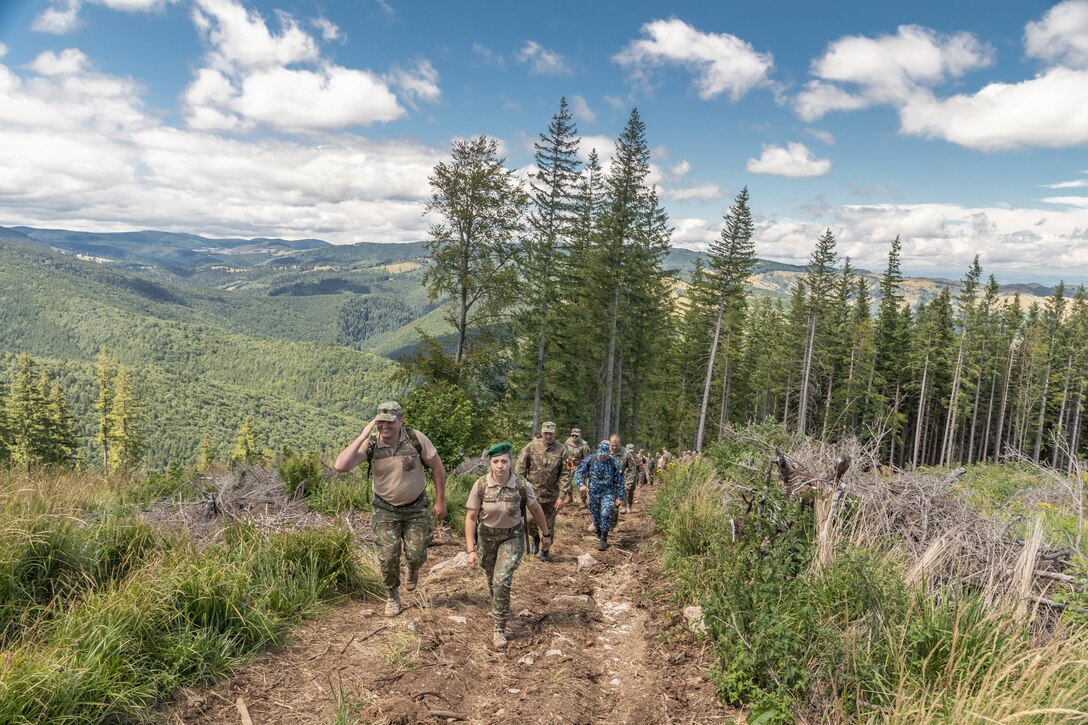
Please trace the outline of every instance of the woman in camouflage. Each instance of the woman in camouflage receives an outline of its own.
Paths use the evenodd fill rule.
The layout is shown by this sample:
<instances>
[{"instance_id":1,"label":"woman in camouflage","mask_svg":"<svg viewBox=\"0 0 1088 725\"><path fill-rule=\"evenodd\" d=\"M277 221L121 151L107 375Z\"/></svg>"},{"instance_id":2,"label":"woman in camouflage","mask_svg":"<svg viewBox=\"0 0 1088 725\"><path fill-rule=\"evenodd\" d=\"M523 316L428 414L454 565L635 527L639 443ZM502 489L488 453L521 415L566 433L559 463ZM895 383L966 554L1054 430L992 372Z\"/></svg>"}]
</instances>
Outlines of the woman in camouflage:
<instances>
[{"instance_id":1,"label":"woman in camouflage","mask_svg":"<svg viewBox=\"0 0 1088 725\"><path fill-rule=\"evenodd\" d=\"M548 551L552 538L545 515L529 482L513 472L510 443L503 442L491 446L485 454L489 460L489 473L475 482L466 504L465 535L469 566L481 565L485 572L493 602L492 610L494 621L493 645L497 648L506 646L505 627L510 617L510 591L513 574L520 562L524 552L524 531L523 510L531 513L541 533L543 551Z\"/></svg>"}]
</instances>

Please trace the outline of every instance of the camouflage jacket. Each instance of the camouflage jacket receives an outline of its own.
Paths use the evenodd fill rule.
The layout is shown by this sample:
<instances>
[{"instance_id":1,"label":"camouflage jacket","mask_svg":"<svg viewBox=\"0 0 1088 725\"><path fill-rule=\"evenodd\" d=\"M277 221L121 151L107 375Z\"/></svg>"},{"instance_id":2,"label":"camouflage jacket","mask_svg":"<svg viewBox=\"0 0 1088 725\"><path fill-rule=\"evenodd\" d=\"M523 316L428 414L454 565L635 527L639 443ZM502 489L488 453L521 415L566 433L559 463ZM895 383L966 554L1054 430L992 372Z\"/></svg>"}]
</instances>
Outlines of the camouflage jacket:
<instances>
[{"instance_id":1,"label":"camouflage jacket","mask_svg":"<svg viewBox=\"0 0 1088 725\"><path fill-rule=\"evenodd\" d=\"M629 484L634 481L637 471L637 465L634 456L626 449L621 447L612 457L616 462L616 466L625 482Z\"/></svg>"},{"instance_id":2,"label":"camouflage jacket","mask_svg":"<svg viewBox=\"0 0 1088 725\"><path fill-rule=\"evenodd\" d=\"M529 480L539 501L547 503L562 498L567 501L571 500L571 484L572 472L568 462L567 448L556 440L546 448L542 440L533 440L523 448L516 463L515 472Z\"/></svg>"},{"instance_id":3,"label":"camouflage jacket","mask_svg":"<svg viewBox=\"0 0 1088 725\"><path fill-rule=\"evenodd\" d=\"M570 463L572 469L577 467L585 457L589 456L593 452L593 447L583 438L576 439L569 436L564 445L565 445Z\"/></svg>"},{"instance_id":4,"label":"camouflage jacket","mask_svg":"<svg viewBox=\"0 0 1088 725\"><path fill-rule=\"evenodd\" d=\"M609 457L602 461L595 454L584 458L575 471L574 482L579 487L584 485L588 488L590 496L600 498L609 498L619 500L624 497L624 481L614 457Z\"/></svg>"}]
</instances>

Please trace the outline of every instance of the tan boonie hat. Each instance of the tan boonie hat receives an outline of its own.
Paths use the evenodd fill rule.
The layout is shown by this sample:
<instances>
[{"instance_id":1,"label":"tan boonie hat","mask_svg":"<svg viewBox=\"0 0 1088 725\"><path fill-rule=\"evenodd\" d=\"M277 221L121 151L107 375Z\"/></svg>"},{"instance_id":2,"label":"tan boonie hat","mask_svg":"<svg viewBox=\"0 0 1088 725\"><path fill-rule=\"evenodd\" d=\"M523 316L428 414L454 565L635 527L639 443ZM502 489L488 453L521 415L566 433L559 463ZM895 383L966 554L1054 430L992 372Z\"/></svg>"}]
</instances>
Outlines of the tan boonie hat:
<instances>
[{"instance_id":1,"label":"tan boonie hat","mask_svg":"<svg viewBox=\"0 0 1088 725\"><path fill-rule=\"evenodd\" d=\"M402 410L400 405L395 401L385 401L378 406L378 412L375 418L378 421L390 422L395 421L402 416Z\"/></svg>"},{"instance_id":2,"label":"tan boonie hat","mask_svg":"<svg viewBox=\"0 0 1088 725\"><path fill-rule=\"evenodd\" d=\"M541 424L541 433L556 433L556 425L554 422L548 421Z\"/></svg>"}]
</instances>

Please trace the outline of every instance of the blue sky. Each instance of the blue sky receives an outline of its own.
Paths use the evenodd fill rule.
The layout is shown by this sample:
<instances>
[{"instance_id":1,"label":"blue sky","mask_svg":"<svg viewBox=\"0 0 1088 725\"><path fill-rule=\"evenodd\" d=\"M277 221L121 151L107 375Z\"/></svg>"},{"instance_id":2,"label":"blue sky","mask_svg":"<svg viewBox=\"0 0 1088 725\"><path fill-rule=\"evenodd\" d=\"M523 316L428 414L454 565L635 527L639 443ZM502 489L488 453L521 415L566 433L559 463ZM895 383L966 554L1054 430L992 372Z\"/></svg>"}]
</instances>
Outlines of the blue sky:
<instances>
[{"instance_id":1,"label":"blue sky","mask_svg":"<svg viewBox=\"0 0 1088 725\"><path fill-rule=\"evenodd\" d=\"M542 10L520 3L257 0L2 0L0 12L0 223L110 231L152 228L212 235L319 237L333 242L417 240L426 237L427 176L456 138L485 133L500 140L510 167L531 171L531 144L565 96L573 106L584 144L607 156L632 107L637 106L647 126L656 182L675 226L674 244L700 249L718 233L723 211L746 184L757 220L757 252L767 258L802 264L826 227L858 265L880 270L893 236L902 235L904 267L909 273L960 275L977 252L1001 281L1088 277L1088 2L915 2L905 6L874 2L644 3L557 2Z\"/></svg>"}]
</instances>

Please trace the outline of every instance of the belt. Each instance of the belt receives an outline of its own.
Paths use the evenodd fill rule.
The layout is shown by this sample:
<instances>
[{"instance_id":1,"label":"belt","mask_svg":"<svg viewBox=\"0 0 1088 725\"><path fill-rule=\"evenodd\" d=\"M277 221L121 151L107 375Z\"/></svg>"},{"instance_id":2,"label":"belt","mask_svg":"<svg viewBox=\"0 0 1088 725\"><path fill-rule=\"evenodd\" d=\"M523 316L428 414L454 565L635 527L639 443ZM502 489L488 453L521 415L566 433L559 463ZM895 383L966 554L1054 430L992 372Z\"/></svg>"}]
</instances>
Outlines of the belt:
<instances>
[{"instance_id":1,"label":"belt","mask_svg":"<svg viewBox=\"0 0 1088 725\"><path fill-rule=\"evenodd\" d=\"M522 525L519 523L513 527L507 528L499 528L491 527L481 524L478 526L483 533L489 534L500 535L511 533L521 529Z\"/></svg>"},{"instance_id":2,"label":"belt","mask_svg":"<svg viewBox=\"0 0 1088 725\"><path fill-rule=\"evenodd\" d=\"M380 508L385 508L389 510L402 510L410 508L418 504L422 500L426 499L426 490L416 499L408 504L400 505L395 505L386 501L376 494L374 496L374 505L376 505Z\"/></svg>"}]
</instances>

